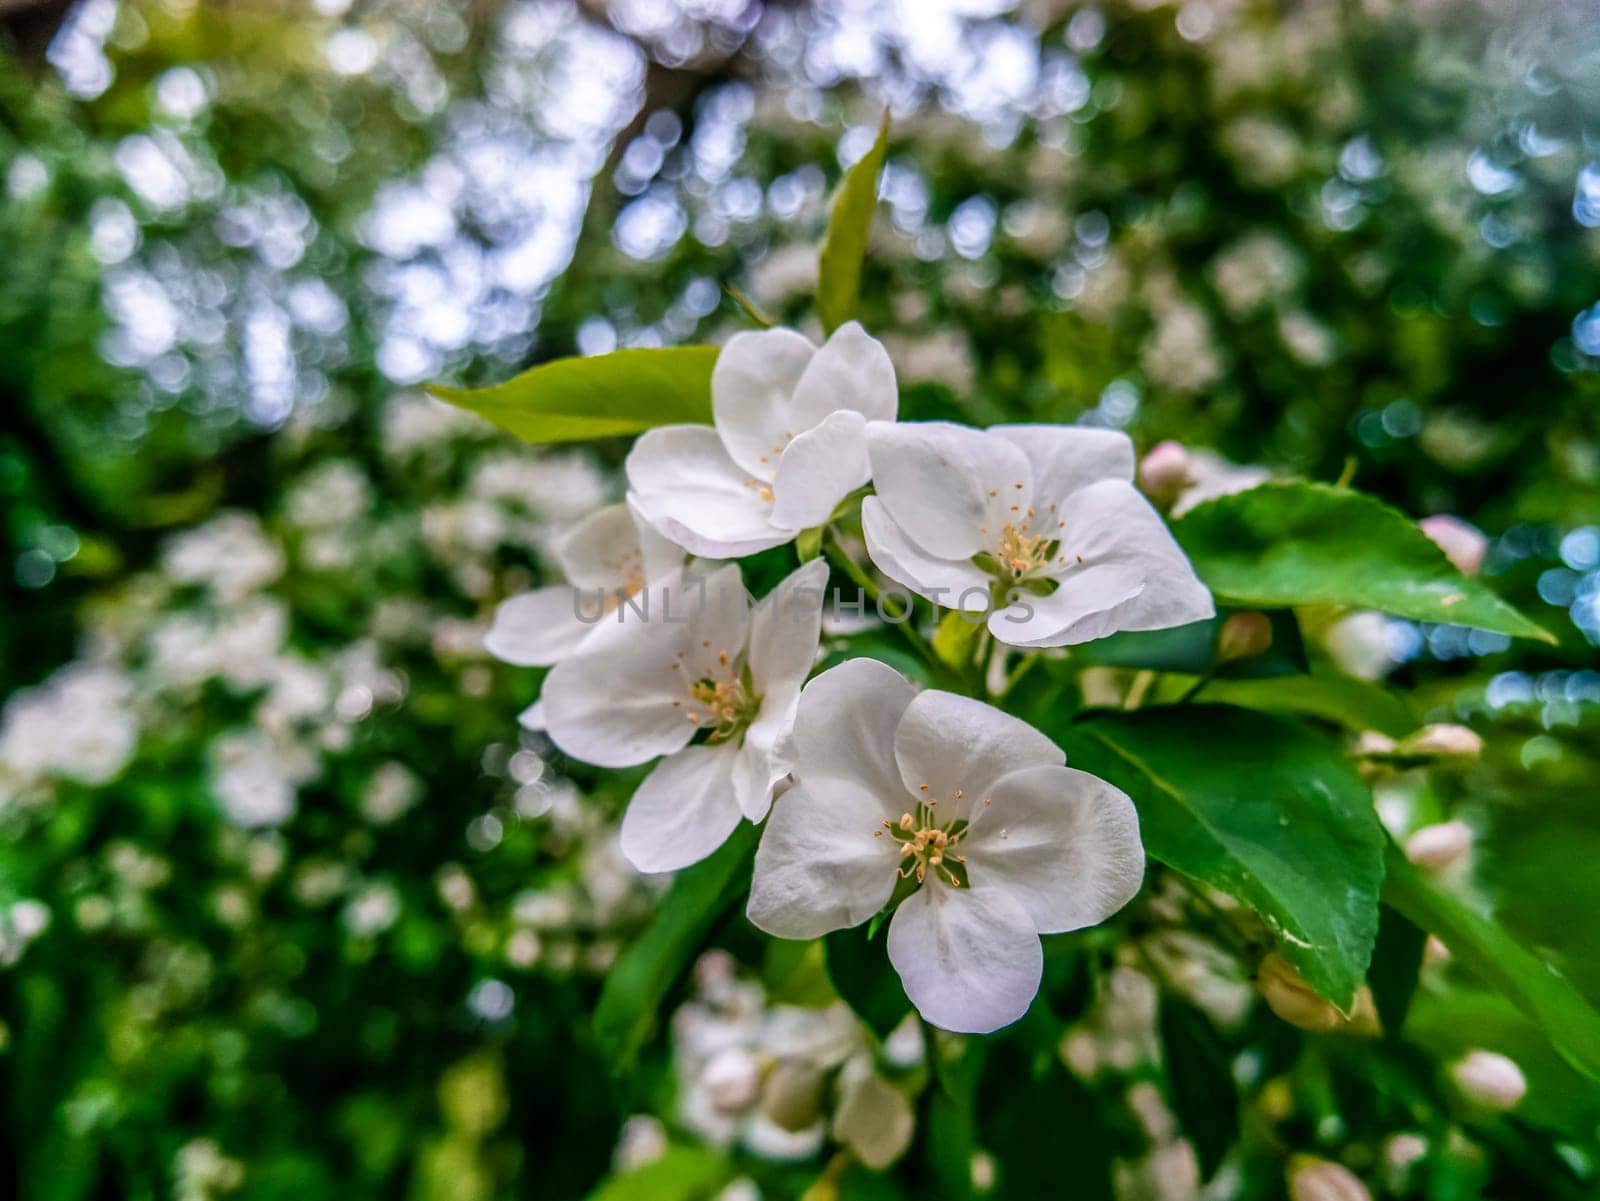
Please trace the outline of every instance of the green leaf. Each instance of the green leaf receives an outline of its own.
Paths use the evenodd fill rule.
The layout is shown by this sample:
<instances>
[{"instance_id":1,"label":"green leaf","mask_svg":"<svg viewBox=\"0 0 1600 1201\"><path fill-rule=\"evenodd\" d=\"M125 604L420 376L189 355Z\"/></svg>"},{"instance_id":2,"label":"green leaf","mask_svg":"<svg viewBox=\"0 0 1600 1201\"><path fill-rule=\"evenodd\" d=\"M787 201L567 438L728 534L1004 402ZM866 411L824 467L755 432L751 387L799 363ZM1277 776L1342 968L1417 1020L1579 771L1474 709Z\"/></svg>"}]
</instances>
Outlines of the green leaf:
<instances>
[{"instance_id":1,"label":"green leaf","mask_svg":"<svg viewBox=\"0 0 1600 1201\"><path fill-rule=\"evenodd\" d=\"M1377 610L1416 620L1455 624L1553 642L1551 635L1501 599L1483 582L1464 576L1407 516L1368 495L1319 483L1277 481L1200 504L1174 522L1172 531L1220 603L1263 607L1325 604Z\"/></svg>"},{"instance_id":2,"label":"green leaf","mask_svg":"<svg viewBox=\"0 0 1600 1201\"><path fill-rule=\"evenodd\" d=\"M976 1112L978 1144L993 1155L998 1172L997 1188L986 1196L1013 1201L1032 1201L1039 1198L1068 1198L1072 1201L1114 1201L1116 1194L1113 1184L1113 1159L1116 1143L1105 1119L1106 1106L1064 1068L1054 1042L1047 1047L1027 1044L1019 1033L995 1039L984 1069Z\"/></svg>"},{"instance_id":3,"label":"green leaf","mask_svg":"<svg viewBox=\"0 0 1600 1201\"><path fill-rule=\"evenodd\" d=\"M1232 705L1274 713L1311 717L1338 725L1354 732L1373 730L1398 738L1415 731L1420 724L1397 694L1362 680L1342 675L1304 675L1257 679L1214 679L1208 682L1201 694L1207 702ZM1197 677L1169 676L1161 680L1156 696L1162 700L1182 697L1197 681Z\"/></svg>"},{"instance_id":4,"label":"green leaf","mask_svg":"<svg viewBox=\"0 0 1600 1201\"><path fill-rule=\"evenodd\" d=\"M1399 1038L1417 988L1427 937L1425 932L1389 905L1380 907L1379 930L1368 974L1368 980L1384 1034L1391 1038Z\"/></svg>"},{"instance_id":5,"label":"green leaf","mask_svg":"<svg viewBox=\"0 0 1600 1201\"><path fill-rule=\"evenodd\" d=\"M482 416L527 443L548 444L633 434L658 426L677 423L707 423L711 422L710 377L719 351L716 347L693 346L670 348L631 348L597 356L563 358L536 366L503 383L480 389L460 389L431 384L427 390L439 399Z\"/></svg>"},{"instance_id":6,"label":"green leaf","mask_svg":"<svg viewBox=\"0 0 1600 1201\"><path fill-rule=\"evenodd\" d=\"M935 633L932 643L936 655L946 665L959 671L964 671L971 665L977 641L986 627L984 621L975 615L969 616L957 610L949 610L942 617Z\"/></svg>"},{"instance_id":7,"label":"green leaf","mask_svg":"<svg viewBox=\"0 0 1600 1201\"><path fill-rule=\"evenodd\" d=\"M1169 992L1162 997L1159 1018L1164 1067L1170 1087L1174 1111L1183 1129L1195 1147L1203 1179L1210 1179L1238 1138L1241 1128L1238 1099L1227 1050L1209 1021L1199 1009Z\"/></svg>"},{"instance_id":8,"label":"green leaf","mask_svg":"<svg viewBox=\"0 0 1600 1201\"><path fill-rule=\"evenodd\" d=\"M1335 744L1315 731L1290 719L1222 706L1192 705L1087 716L1064 731L1069 764L1107 779L1128 793L1138 807L1145 849L1154 858L1203 883L1219 888L1257 911L1279 935L1282 951L1317 992L1347 1009L1364 977L1376 934L1385 840L1369 792Z\"/></svg>"},{"instance_id":9,"label":"green leaf","mask_svg":"<svg viewBox=\"0 0 1600 1201\"><path fill-rule=\"evenodd\" d=\"M657 1158L635 1169L612 1176L589 1194L589 1201L706 1201L726 1182L731 1173L727 1161L712 1151L697 1147L675 1145L669 1147Z\"/></svg>"},{"instance_id":10,"label":"green leaf","mask_svg":"<svg viewBox=\"0 0 1600 1201\"><path fill-rule=\"evenodd\" d=\"M1502 993L1539 1026L1555 1048L1576 1069L1595 1080L1600 1080L1600 1016L1565 977L1532 953L1495 921L1478 913L1428 879L1391 843L1387 851L1388 873L1383 900L1416 925L1438 936L1451 951L1456 962Z\"/></svg>"},{"instance_id":11,"label":"green leaf","mask_svg":"<svg viewBox=\"0 0 1600 1201\"><path fill-rule=\"evenodd\" d=\"M710 932L747 889L758 834L755 825L741 822L726 842L709 858L679 873L660 904L650 925L618 958L605 979L593 1019L593 1030L601 1051L620 1074L629 1070L654 1028L666 998Z\"/></svg>"},{"instance_id":12,"label":"green leaf","mask_svg":"<svg viewBox=\"0 0 1600 1201\"><path fill-rule=\"evenodd\" d=\"M829 333L855 316L861 275L871 221L877 202L877 180L885 160L888 146L889 118L886 110L872 148L846 172L831 202L828 223L820 254L816 309L824 331Z\"/></svg>"},{"instance_id":13,"label":"green leaf","mask_svg":"<svg viewBox=\"0 0 1600 1201\"><path fill-rule=\"evenodd\" d=\"M836 992L880 1038L886 1037L912 1009L898 976L888 961L884 937L868 939L868 925L864 924L854 928L836 931L827 935L824 940L827 972Z\"/></svg>"}]
</instances>

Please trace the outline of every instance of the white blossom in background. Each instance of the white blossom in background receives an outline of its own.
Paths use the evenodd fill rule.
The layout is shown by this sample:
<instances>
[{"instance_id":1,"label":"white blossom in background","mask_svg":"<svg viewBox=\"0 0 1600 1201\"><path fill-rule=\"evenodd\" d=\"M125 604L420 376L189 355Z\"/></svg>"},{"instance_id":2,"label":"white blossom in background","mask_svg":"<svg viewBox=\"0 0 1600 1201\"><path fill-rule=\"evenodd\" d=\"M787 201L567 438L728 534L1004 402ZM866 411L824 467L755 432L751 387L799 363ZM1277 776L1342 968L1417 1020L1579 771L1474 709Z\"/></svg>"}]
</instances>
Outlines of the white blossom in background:
<instances>
[{"instance_id":1,"label":"white blossom in background","mask_svg":"<svg viewBox=\"0 0 1600 1201\"><path fill-rule=\"evenodd\" d=\"M216 599L224 603L238 602L281 576L285 560L280 545L265 533L255 515L239 512L225 512L201 526L169 538L163 549L163 567L170 578L179 583L208 586Z\"/></svg>"},{"instance_id":2,"label":"white blossom in background","mask_svg":"<svg viewBox=\"0 0 1600 1201\"><path fill-rule=\"evenodd\" d=\"M704 858L721 845L742 818L760 822L771 804L774 786L790 771L788 741L801 688L817 654L826 564L816 559L795 571L752 609L737 564L723 567L703 578L678 571L637 598L649 607L648 620L606 620L586 640L578 653L561 661L546 678L542 692L543 719L551 740L568 756L604 767L626 767L666 756L637 788L621 825L621 849L635 868L649 873L676 870ZM708 735L704 743L689 745L698 734Z\"/></svg>"},{"instance_id":3,"label":"white blossom in background","mask_svg":"<svg viewBox=\"0 0 1600 1201\"><path fill-rule=\"evenodd\" d=\"M1001 425L982 431L947 423L873 423L867 433L876 494L862 500L862 523L871 559L886 576L939 605L987 616L993 637L1010 645L1044 647L1078 644L1122 630L1160 630L1213 616L1212 600L1155 510L1133 486L1134 462L1131 442L1118 432L1063 426Z\"/></svg>"},{"instance_id":4,"label":"white blossom in background","mask_svg":"<svg viewBox=\"0 0 1600 1201\"><path fill-rule=\"evenodd\" d=\"M886 1168L907 1149L914 1130L914 1111L907 1095L877 1073L871 1045L858 1019L844 1003L812 1008L770 1003L759 983L741 976L725 952L711 951L696 962L696 996L677 1011L672 1020L674 1067L678 1083L678 1117L684 1126L713 1145L724 1148L737 1144L762 1158L783 1161L813 1157L829 1138L846 1146L874 1171Z\"/></svg>"},{"instance_id":5,"label":"white blossom in background","mask_svg":"<svg viewBox=\"0 0 1600 1201\"><path fill-rule=\"evenodd\" d=\"M683 566L684 553L643 521L627 503L602 507L565 533L554 545L553 554L567 583L542 587L506 600L499 606L484 645L493 656L519 666L550 666L578 650L589 635L602 628L611 613L625 619L630 611L622 604Z\"/></svg>"},{"instance_id":6,"label":"white blossom in background","mask_svg":"<svg viewBox=\"0 0 1600 1201\"><path fill-rule=\"evenodd\" d=\"M296 745L280 745L255 730L238 730L221 735L210 746L210 789L226 818L245 829L284 825L296 812L299 787L314 778L319 767L315 755Z\"/></svg>"},{"instance_id":7,"label":"white blossom in background","mask_svg":"<svg viewBox=\"0 0 1600 1201\"><path fill-rule=\"evenodd\" d=\"M77 663L64 666L38 686L14 692L0 712L0 801L54 777L92 785L107 784L122 771L134 753L140 731L133 706L134 682L126 673L109 667Z\"/></svg>"},{"instance_id":8,"label":"white blossom in background","mask_svg":"<svg viewBox=\"0 0 1600 1201\"><path fill-rule=\"evenodd\" d=\"M981 702L939 691L918 692L904 677L878 661L856 658L824 673L806 687L795 721L796 783L776 804L758 849L748 913L755 926L780 938L809 939L866 921L908 890L889 923L887 952L912 1002L927 1021L956 1032L987 1033L1019 1019L1036 994L1043 965L1039 934L1079 929L1105 920L1133 898L1143 879L1144 858L1135 810L1127 796L1094 776L1065 767L1062 751L1032 727Z\"/></svg>"},{"instance_id":9,"label":"white blossom in background","mask_svg":"<svg viewBox=\"0 0 1600 1201\"><path fill-rule=\"evenodd\" d=\"M1253 465L1238 465L1209 450L1190 447L1187 460L1187 477L1170 511L1175 518L1207 500L1244 491L1271 480L1271 473L1267 468Z\"/></svg>"},{"instance_id":10,"label":"white blossom in background","mask_svg":"<svg viewBox=\"0 0 1600 1201\"><path fill-rule=\"evenodd\" d=\"M839 328L820 349L793 330L779 329L735 334L719 354L712 378L714 426L672 424L642 433L626 461L630 500L658 530L693 553L718 560L746 555L791 541L800 530L824 524L845 496L868 481L869 469L864 433L867 421L893 421L899 406L894 367L881 345L853 321Z\"/></svg>"}]
</instances>

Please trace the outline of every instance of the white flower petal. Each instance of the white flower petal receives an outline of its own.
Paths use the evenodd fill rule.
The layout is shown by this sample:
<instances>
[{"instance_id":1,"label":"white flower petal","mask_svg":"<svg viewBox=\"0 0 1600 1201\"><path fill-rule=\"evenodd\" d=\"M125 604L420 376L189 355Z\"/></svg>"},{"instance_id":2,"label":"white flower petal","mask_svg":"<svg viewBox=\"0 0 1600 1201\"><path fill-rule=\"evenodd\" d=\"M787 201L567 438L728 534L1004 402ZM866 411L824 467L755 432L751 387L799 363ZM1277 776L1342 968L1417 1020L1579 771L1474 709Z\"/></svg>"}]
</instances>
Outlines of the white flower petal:
<instances>
[{"instance_id":1,"label":"white flower petal","mask_svg":"<svg viewBox=\"0 0 1600 1201\"><path fill-rule=\"evenodd\" d=\"M1009 892L1028 913L1038 933L1054 933L1080 929L1104 921L1134 898L1143 880L1144 862L1137 812L1127 795L1094 775L1064 767L1030 767L1001 778L991 789L992 804L976 816L960 847L968 857L970 879L975 893L999 887Z\"/></svg>"},{"instance_id":2,"label":"white flower petal","mask_svg":"<svg viewBox=\"0 0 1600 1201\"><path fill-rule=\"evenodd\" d=\"M797 431L815 426L830 414L842 410L857 412L867 420L894 421L898 410L898 388L893 364L883 345L866 333L859 323L852 321L840 326L813 356L793 391L793 411Z\"/></svg>"},{"instance_id":3,"label":"white flower petal","mask_svg":"<svg viewBox=\"0 0 1600 1201\"><path fill-rule=\"evenodd\" d=\"M747 912L752 923L767 933L784 938L807 939L864 922L884 907L893 891L898 861L898 843L887 835L875 836L883 821L898 817L898 812L855 783L840 778L798 783L774 803L758 848Z\"/></svg>"},{"instance_id":4,"label":"white flower petal","mask_svg":"<svg viewBox=\"0 0 1600 1201\"><path fill-rule=\"evenodd\" d=\"M771 502L760 494L765 486L734 462L713 430L699 425L660 426L639 436L625 463L629 484L629 503L667 538L695 554L714 559L736 558L792 540L795 532L776 529L770 521Z\"/></svg>"},{"instance_id":5,"label":"white flower petal","mask_svg":"<svg viewBox=\"0 0 1600 1201\"><path fill-rule=\"evenodd\" d=\"M960 1033L988 1033L1014 1022L1026 1012L1038 990L1042 972L1042 947L1025 910L1004 890L959 889L943 884L925 885L900 905L891 920L887 941L888 955L910 999L924 1019L938 1027Z\"/></svg>"},{"instance_id":6,"label":"white flower petal","mask_svg":"<svg viewBox=\"0 0 1600 1201\"><path fill-rule=\"evenodd\" d=\"M991 604L989 577L967 558L947 559L931 555L916 544L894 520L878 497L869 495L862 500L862 524L869 555L876 566L891 580L938 605L974 613L986 612Z\"/></svg>"},{"instance_id":7,"label":"white flower petal","mask_svg":"<svg viewBox=\"0 0 1600 1201\"><path fill-rule=\"evenodd\" d=\"M810 680L802 692L795 722L796 774L803 781L851 781L883 803L886 815L897 818L904 810L907 797L895 757L895 733L917 690L904 676L880 661L862 657L848 660Z\"/></svg>"},{"instance_id":8,"label":"white flower petal","mask_svg":"<svg viewBox=\"0 0 1600 1201\"><path fill-rule=\"evenodd\" d=\"M797 434L781 454L772 487L775 498L771 519L774 525L795 530L824 525L844 497L867 482L871 475L865 440L865 421L857 412L841 411L831 414L816 425Z\"/></svg>"},{"instance_id":9,"label":"white flower petal","mask_svg":"<svg viewBox=\"0 0 1600 1201\"><path fill-rule=\"evenodd\" d=\"M484 639L485 649L497 659L520 666L549 666L576 652L593 627L579 619L577 607L578 597L573 588L565 585L553 585L509 598L498 606L490 629ZM588 613L595 611L595 595L591 593L585 598Z\"/></svg>"},{"instance_id":10,"label":"white flower petal","mask_svg":"<svg viewBox=\"0 0 1600 1201\"><path fill-rule=\"evenodd\" d=\"M870 423L866 432L875 490L888 512L911 539L932 556L962 560L991 547L1013 504L1022 512L1032 501L1031 469L1025 455L1007 440L952 423Z\"/></svg>"},{"instance_id":11,"label":"white flower petal","mask_svg":"<svg viewBox=\"0 0 1600 1201\"><path fill-rule=\"evenodd\" d=\"M683 688L704 677L728 678L728 664L744 651L750 630L750 608L739 565L731 562L704 576L685 572L680 583L673 577L646 591L664 602L655 612L657 618L670 625L676 623L686 646L685 665L681 680Z\"/></svg>"},{"instance_id":12,"label":"white flower petal","mask_svg":"<svg viewBox=\"0 0 1600 1201\"><path fill-rule=\"evenodd\" d=\"M542 700L536 700L519 713L518 722L523 729L533 733L542 733L546 731L547 725Z\"/></svg>"},{"instance_id":13,"label":"white flower petal","mask_svg":"<svg viewBox=\"0 0 1600 1201\"><path fill-rule=\"evenodd\" d=\"M556 665L543 682L542 699L549 736L565 754L604 767L632 766L684 747L695 732L687 717L688 686L704 659L697 634L723 619L702 602L697 610L685 593L684 577L675 573L662 583L647 588L629 602L646 610L649 620L640 620L631 608L617 611L595 625L578 653ZM736 566L728 566L706 581L694 580L694 590L714 596L725 594L731 585L740 592L728 629L742 647L744 603ZM665 620L669 614L700 613L691 623ZM625 611L632 614L626 622L617 619Z\"/></svg>"},{"instance_id":14,"label":"white flower petal","mask_svg":"<svg viewBox=\"0 0 1600 1201\"><path fill-rule=\"evenodd\" d=\"M740 762L733 779L741 808L749 820L760 821L770 805L773 785L789 773L792 759L791 735L802 686L816 658L819 642L823 590L828 574L825 562L815 559L790 575L756 606L751 615L748 661L755 690L763 698L759 715L745 732Z\"/></svg>"},{"instance_id":15,"label":"white flower petal","mask_svg":"<svg viewBox=\"0 0 1600 1201\"><path fill-rule=\"evenodd\" d=\"M719 847L740 823L741 815L733 794L731 775L735 754L733 747L689 746L661 762L637 788L621 823L620 844L624 857L639 871L649 873L675 871L704 859Z\"/></svg>"},{"instance_id":16,"label":"white flower petal","mask_svg":"<svg viewBox=\"0 0 1600 1201\"><path fill-rule=\"evenodd\" d=\"M649 583L657 582L684 565L685 549L669 539L648 522L631 502L626 505L634 522L640 553L640 560L645 581Z\"/></svg>"},{"instance_id":17,"label":"white flower petal","mask_svg":"<svg viewBox=\"0 0 1600 1201\"><path fill-rule=\"evenodd\" d=\"M781 328L735 334L722 348L713 371L711 386L716 432L732 457L746 473L770 482L787 439L800 430L792 409L792 395L817 350L809 340L793 330Z\"/></svg>"},{"instance_id":18,"label":"white flower petal","mask_svg":"<svg viewBox=\"0 0 1600 1201\"><path fill-rule=\"evenodd\" d=\"M1024 647L1048 647L1082 644L1121 630L1125 606L1139 596L1147 585L1144 571L1137 563L1101 563L1073 572L1055 593L1042 597L1017 592L1015 602L990 616L989 629L995 638L1009 645Z\"/></svg>"},{"instance_id":19,"label":"white flower petal","mask_svg":"<svg viewBox=\"0 0 1600 1201\"><path fill-rule=\"evenodd\" d=\"M1033 424L1012 424L989 426L988 433L1005 439L1021 449L1032 465L1035 496L1050 502L1058 502L1078 489L1103 479L1130 481L1134 478L1135 460L1133 445L1127 435L1119 431L1077 426Z\"/></svg>"},{"instance_id":20,"label":"white flower petal","mask_svg":"<svg viewBox=\"0 0 1600 1201\"><path fill-rule=\"evenodd\" d=\"M1062 592L1074 586L1073 574L1104 564L1132 565L1142 575L1144 588L1115 607L1115 623L1105 631L1164 629L1212 617L1216 613L1211 595L1199 580L1187 558L1156 511L1131 484L1108 479L1079 490L1061 507L1065 525L1060 551L1069 566L1062 576Z\"/></svg>"},{"instance_id":21,"label":"white flower petal","mask_svg":"<svg viewBox=\"0 0 1600 1201\"><path fill-rule=\"evenodd\" d=\"M1066 761L1062 750L1029 724L980 701L946 692L930 690L917 695L907 707L895 735L895 753L903 783L911 795L938 801L942 818L947 811L953 819L980 808L998 779L1021 768L1044 765L1061 766ZM965 798L957 802L952 793L962 789Z\"/></svg>"},{"instance_id":22,"label":"white flower petal","mask_svg":"<svg viewBox=\"0 0 1600 1201\"><path fill-rule=\"evenodd\" d=\"M569 584L589 591L599 588L610 590L626 586L632 572L642 571L638 531L632 513L627 505L618 503L596 510L568 530L555 546L555 555Z\"/></svg>"}]
</instances>

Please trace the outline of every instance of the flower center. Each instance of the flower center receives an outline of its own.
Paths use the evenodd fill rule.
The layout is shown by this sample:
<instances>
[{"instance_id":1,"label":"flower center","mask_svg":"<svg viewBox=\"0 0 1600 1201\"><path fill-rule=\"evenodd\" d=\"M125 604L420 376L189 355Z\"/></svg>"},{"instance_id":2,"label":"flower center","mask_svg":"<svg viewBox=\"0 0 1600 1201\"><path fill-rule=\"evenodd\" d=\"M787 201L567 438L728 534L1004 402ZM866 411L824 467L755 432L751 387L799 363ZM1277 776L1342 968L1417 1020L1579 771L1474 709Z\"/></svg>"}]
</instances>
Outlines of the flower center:
<instances>
[{"instance_id":1,"label":"flower center","mask_svg":"<svg viewBox=\"0 0 1600 1201\"><path fill-rule=\"evenodd\" d=\"M763 697L755 692L748 664L742 661L735 663L726 650L717 653L717 668L727 670L727 676L720 679L713 675L704 675L688 683L687 693L694 707L685 715L690 723L710 731L708 741L715 743L731 740L742 734L758 715Z\"/></svg>"},{"instance_id":2,"label":"flower center","mask_svg":"<svg viewBox=\"0 0 1600 1201\"><path fill-rule=\"evenodd\" d=\"M1018 503L1009 506L1010 515L996 532L987 527L980 527L980 533L995 539L994 551L981 551L971 558L974 564L993 578L997 596L1019 584L1032 591L1044 593L1054 589L1054 581L1044 574L1052 566L1066 566L1066 557L1060 554L1060 533L1066 522L1057 517L1057 505L1051 504L1043 515ZM991 499L998 495L996 491L990 490Z\"/></svg>"},{"instance_id":3,"label":"flower center","mask_svg":"<svg viewBox=\"0 0 1600 1201\"><path fill-rule=\"evenodd\" d=\"M903 813L898 822L883 821L881 829L873 831L876 838L886 833L900 844L898 875L903 879L914 878L920 885L930 872L956 887L967 887L966 857L955 851L970 824L963 818L940 824L935 813L936 802L917 803L915 810Z\"/></svg>"}]
</instances>

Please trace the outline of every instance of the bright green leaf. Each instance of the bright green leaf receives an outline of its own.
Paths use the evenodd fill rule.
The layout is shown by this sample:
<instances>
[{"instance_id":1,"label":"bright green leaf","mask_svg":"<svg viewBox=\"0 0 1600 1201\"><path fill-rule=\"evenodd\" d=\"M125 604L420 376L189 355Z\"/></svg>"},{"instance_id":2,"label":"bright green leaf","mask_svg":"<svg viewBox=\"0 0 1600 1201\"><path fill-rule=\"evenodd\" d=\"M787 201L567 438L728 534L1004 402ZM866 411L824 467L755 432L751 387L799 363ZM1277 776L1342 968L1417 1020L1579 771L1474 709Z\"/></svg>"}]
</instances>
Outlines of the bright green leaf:
<instances>
[{"instance_id":1,"label":"bright green leaf","mask_svg":"<svg viewBox=\"0 0 1600 1201\"><path fill-rule=\"evenodd\" d=\"M757 840L756 827L742 821L727 841L712 856L680 873L660 903L652 923L618 958L606 977L592 1022L596 1040L619 1072L627 1071L652 1032L669 993L716 924L747 889Z\"/></svg>"},{"instance_id":2,"label":"bright green leaf","mask_svg":"<svg viewBox=\"0 0 1600 1201\"><path fill-rule=\"evenodd\" d=\"M1318 483L1277 481L1203 503L1173 522L1173 532L1219 601L1236 605L1269 607L1325 604L1377 610L1421 621L1453 623L1515 636L1554 641L1547 632L1502 600L1482 581L1464 576L1408 517L1371 496Z\"/></svg>"},{"instance_id":3,"label":"bright green leaf","mask_svg":"<svg viewBox=\"0 0 1600 1201\"><path fill-rule=\"evenodd\" d=\"M1396 738L1414 732L1420 725L1399 695L1360 679L1341 675L1316 676L1303 675L1255 679L1215 679L1208 682L1200 695L1206 702L1232 705L1274 713L1312 717L1338 725L1355 732L1374 730ZM1174 700L1186 694L1198 680L1195 676L1173 676L1163 678L1155 695L1160 700Z\"/></svg>"},{"instance_id":4,"label":"bright green leaf","mask_svg":"<svg viewBox=\"0 0 1600 1201\"><path fill-rule=\"evenodd\" d=\"M669 1147L658 1157L634 1169L611 1177L589 1195L589 1201L707 1201L731 1175L728 1163L722 1156L704 1148L675 1145Z\"/></svg>"},{"instance_id":5,"label":"bright green leaf","mask_svg":"<svg viewBox=\"0 0 1600 1201\"><path fill-rule=\"evenodd\" d=\"M869 151L846 172L831 202L828 224L820 254L816 309L825 332L830 333L855 315L870 226L877 201L877 181L887 154L889 123L886 111L877 138Z\"/></svg>"},{"instance_id":6,"label":"bright green leaf","mask_svg":"<svg viewBox=\"0 0 1600 1201\"><path fill-rule=\"evenodd\" d=\"M1385 840L1369 792L1336 746L1313 729L1281 717L1221 706L1193 705L1119 713L1094 713L1065 731L1068 763L1107 779L1128 793L1138 807L1145 849L1154 858L1251 906L1275 929L1284 954L1318 992L1347 1008L1364 976L1376 936Z\"/></svg>"},{"instance_id":7,"label":"bright green leaf","mask_svg":"<svg viewBox=\"0 0 1600 1201\"><path fill-rule=\"evenodd\" d=\"M1416 925L1438 936L1450 949L1457 963L1503 993L1543 1030L1546 1037L1574 1068L1600 1081L1600 1017L1566 978L1533 954L1499 924L1477 912L1427 878L1391 843L1388 852L1388 874L1383 900Z\"/></svg>"},{"instance_id":8,"label":"bright green leaf","mask_svg":"<svg viewBox=\"0 0 1600 1201\"><path fill-rule=\"evenodd\" d=\"M480 415L529 444L548 444L634 434L660 425L711 422L710 377L719 351L713 347L691 346L671 348L632 348L597 356L563 358L536 366L503 383L480 389L457 389L433 384L428 390L439 399Z\"/></svg>"},{"instance_id":9,"label":"bright green leaf","mask_svg":"<svg viewBox=\"0 0 1600 1201\"><path fill-rule=\"evenodd\" d=\"M975 616L966 615L957 610L949 610L942 617L935 633L932 644L935 652L941 662L959 671L965 670L972 662L977 641L986 627L983 620Z\"/></svg>"}]
</instances>

